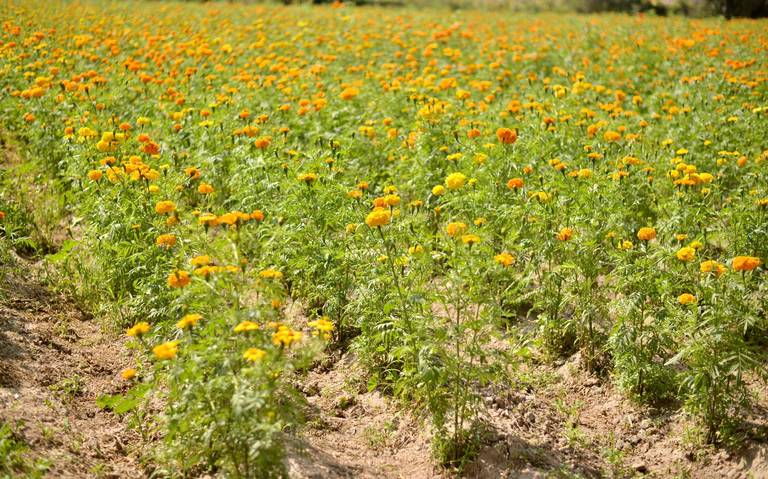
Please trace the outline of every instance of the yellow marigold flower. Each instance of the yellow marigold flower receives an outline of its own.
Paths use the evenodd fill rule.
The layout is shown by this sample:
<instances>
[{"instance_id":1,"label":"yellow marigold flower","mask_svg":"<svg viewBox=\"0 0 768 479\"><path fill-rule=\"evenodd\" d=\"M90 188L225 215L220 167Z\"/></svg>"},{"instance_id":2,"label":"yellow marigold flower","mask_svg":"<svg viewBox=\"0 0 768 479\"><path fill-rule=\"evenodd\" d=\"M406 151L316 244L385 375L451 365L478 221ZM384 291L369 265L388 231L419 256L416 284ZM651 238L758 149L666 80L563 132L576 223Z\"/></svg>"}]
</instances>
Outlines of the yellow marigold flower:
<instances>
[{"instance_id":1,"label":"yellow marigold flower","mask_svg":"<svg viewBox=\"0 0 768 479\"><path fill-rule=\"evenodd\" d=\"M572 228L568 227L564 227L557 233L556 238L561 241L569 241L573 236L574 232Z\"/></svg>"},{"instance_id":2,"label":"yellow marigold flower","mask_svg":"<svg viewBox=\"0 0 768 479\"><path fill-rule=\"evenodd\" d=\"M503 252L494 256L494 261L502 266L507 267L513 264L515 260L514 256L507 252Z\"/></svg>"},{"instance_id":3,"label":"yellow marigold flower","mask_svg":"<svg viewBox=\"0 0 768 479\"><path fill-rule=\"evenodd\" d=\"M686 234L676 234L675 237L675 239L679 242L685 241L688 237L688 235Z\"/></svg>"},{"instance_id":4,"label":"yellow marigold flower","mask_svg":"<svg viewBox=\"0 0 768 479\"><path fill-rule=\"evenodd\" d=\"M183 330L189 328L193 327L203 318L201 314L193 313L192 314L188 314L184 316L176 323L176 327Z\"/></svg>"},{"instance_id":5,"label":"yellow marigold flower","mask_svg":"<svg viewBox=\"0 0 768 479\"><path fill-rule=\"evenodd\" d=\"M316 181L319 178L317 174L313 173L304 173L297 176L297 180L304 182L309 185Z\"/></svg>"},{"instance_id":6,"label":"yellow marigold flower","mask_svg":"<svg viewBox=\"0 0 768 479\"><path fill-rule=\"evenodd\" d=\"M433 187L431 191L434 196L441 196L445 194L446 192L446 188L441 185L437 185Z\"/></svg>"},{"instance_id":7,"label":"yellow marigold flower","mask_svg":"<svg viewBox=\"0 0 768 479\"><path fill-rule=\"evenodd\" d=\"M269 279L279 279L283 278L283 273L279 271L272 269L267 269L259 272L259 276L262 278Z\"/></svg>"},{"instance_id":8,"label":"yellow marigold flower","mask_svg":"<svg viewBox=\"0 0 768 479\"><path fill-rule=\"evenodd\" d=\"M634 246L632 242L628 240L626 240L619 242L618 247L618 248L624 251L626 251L633 248L633 246Z\"/></svg>"},{"instance_id":9,"label":"yellow marigold flower","mask_svg":"<svg viewBox=\"0 0 768 479\"><path fill-rule=\"evenodd\" d=\"M215 215L210 213L206 213L200 215L198 219L199 223L207 227L213 227L218 225L218 217Z\"/></svg>"},{"instance_id":10,"label":"yellow marigold flower","mask_svg":"<svg viewBox=\"0 0 768 479\"><path fill-rule=\"evenodd\" d=\"M676 255L677 259L684 262L688 262L693 260L696 256L696 249L689 247L684 247L677 251Z\"/></svg>"},{"instance_id":11,"label":"yellow marigold flower","mask_svg":"<svg viewBox=\"0 0 768 479\"><path fill-rule=\"evenodd\" d=\"M651 227L644 227L639 230L637 234L637 238L643 241L649 241L655 239L657 235L655 228Z\"/></svg>"},{"instance_id":12,"label":"yellow marigold flower","mask_svg":"<svg viewBox=\"0 0 768 479\"><path fill-rule=\"evenodd\" d=\"M421 253L425 252L423 246L419 245L414 245L416 246L410 246L408 250L408 253L412 255Z\"/></svg>"},{"instance_id":13,"label":"yellow marigold flower","mask_svg":"<svg viewBox=\"0 0 768 479\"><path fill-rule=\"evenodd\" d=\"M763 263L759 258L750 256L736 256L733 260L732 264L734 271L750 271L755 269Z\"/></svg>"},{"instance_id":14,"label":"yellow marigold flower","mask_svg":"<svg viewBox=\"0 0 768 479\"><path fill-rule=\"evenodd\" d=\"M460 188L465 184L467 177L463 174L459 172L455 172L447 176L446 181L445 179L445 184L448 188L452 190Z\"/></svg>"},{"instance_id":15,"label":"yellow marigold flower","mask_svg":"<svg viewBox=\"0 0 768 479\"><path fill-rule=\"evenodd\" d=\"M246 350L243 354L243 358L248 361L256 363L261 361L266 355L266 351L258 348L253 347Z\"/></svg>"},{"instance_id":16,"label":"yellow marigold flower","mask_svg":"<svg viewBox=\"0 0 768 479\"><path fill-rule=\"evenodd\" d=\"M465 244L471 246L480 242L481 238L477 235L473 234L469 234L461 236L461 241Z\"/></svg>"},{"instance_id":17,"label":"yellow marigold flower","mask_svg":"<svg viewBox=\"0 0 768 479\"><path fill-rule=\"evenodd\" d=\"M360 190L356 189L347 192L347 196L353 199L359 199L362 197L362 193Z\"/></svg>"},{"instance_id":18,"label":"yellow marigold flower","mask_svg":"<svg viewBox=\"0 0 768 479\"><path fill-rule=\"evenodd\" d=\"M352 234L356 232L358 225L353 223L352 223L346 225L345 230L347 234Z\"/></svg>"},{"instance_id":19,"label":"yellow marigold flower","mask_svg":"<svg viewBox=\"0 0 768 479\"><path fill-rule=\"evenodd\" d=\"M250 321L246 320L239 323L239 324L234 327L234 332L237 333L252 331L258 330L261 327L257 323Z\"/></svg>"},{"instance_id":20,"label":"yellow marigold flower","mask_svg":"<svg viewBox=\"0 0 768 479\"><path fill-rule=\"evenodd\" d=\"M685 294L681 294L678 298L679 303L683 305L694 304L698 301L697 300L695 296L689 293L683 293Z\"/></svg>"},{"instance_id":21,"label":"yellow marigold flower","mask_svg":"<svg viewBox=\"0 0 768 479\"><path fill-rule=\"evenodd\" d=\"M104 173L100 170L89 170L87 174L88 179L92 181L98 181L102 178L103 174Z\"/></svg>"},{"instance_id":22,"label":"yellow marigold flower","mask_svg":"<svg viewBox=\"0 0 768 479\"><path fill-rule=\"evenodd\" d=\"M293 343L299 341L302 337L301 332L292 330L286 326L281 325L276 332L272 335L272 343L277 346L288 347Z\"/></svg>"},{"instance_id":23,"label":"yellow marigold flower","mask_svg":"<svg viewBox=\"0 0 768 479\"><path fill-rule=\"evenodd\" d=\"M120 375L121 375L122 379L129 381L136 377L137 373L137 371L133 368L127 368L122 371Z\"/></svg>"},{"instance_id":24,"label":"yellow marigold flower","mask_svg":"<svg viewBox=\"0 0 768 479\"><path fill-rule=\"evenodd\" d=\"M703 247L703 243L697 240L693 240L688 246L696 250L698 250L702 248Z\"/></svg>"},{"instance_id":25,"label":"yellow marigold flower","mask_svg":"<svg viewBox=\"0 0 768 479\"><path fill-rule=\"evenodd\" d=\"M198 187L197 189L198 193L206 195L214 192L214 190L213 186L207 183L201 183Z\"/></svg>"},{"instance_id":26,"label":"yellow marigold flower","mask_svg":"<svg viewBox=\"0 0 768 479\"><path fill-rule=\"evenodd\" d=\"M387 194L384 198L384 203L389 206L392 207L399 205L401 201L401 199L398 195L394 194Z\"/></svg>"},{"instance_id":27,"label":"yellow marigold flower","mask_svg":"<svg viewBox=\"0 0 768 479\"><path fill-rule=\"evenodd\" d=\"M193 258L192 258L191 262L193 266L198 267L208 265L212 263L210 256L206 255L200 255Z\"/></svg>"},{"instance_id":28,"label":"yellow marigold flower","mask_svg":"<svg viewBox=\"0 0 768 479\"><path fill-rule=\"evenodd\" d=\"M307 323L310 327L314 328L321 332L332 332L335 328L334 324L325 316L324 316L316 320Z\"/></svg>"},{"instance_id":29,"label":"yellow marigold flower","mask_svg":"<svg viewBox=\"0 0 768 479\"><path fill-rule=\"evenodd\" d=\"M450 222L446 227L446 232L450 237L454 237L463 233L467 230L467 225L462 222Z\"/></svg>"},{"instance_id":30,"label":"yellow marigold flower","mask_svg":"<svg viewBox=\"0 0 768 479\"><path fill-rule=\"evenodd\" d=\"M170 213L176 210L176 206L174 202L166 200L167 201L162 201L158 202L155 206L155 211L159 214L165 214Z\"/></svg>"},{"instance_id":31,"label":"yellow marigold flower","mask_svg":"<svg viewBox=\"0 0 768 479\"><path fill-rule=\"evenodd\" d=\"M390 221L390 213L387 209L381 208L376 208L368 214L364 222L371 228L380 227L389 223Z\"/></svg>"},{"instance_id":32,"label":"yellow marigold flower","mask_svg":"<svg viewBox=\"0 0 768 479\"><path fill-rule=\"evenodd\" d=\"M172 288L182 288L188 285L191 280L187 271L178 270L170 273L167 280L168 285Z\"/></svg>"},{"instance_id":33,"label":"yellow marigold flower","mask_svg":"<svg viewBox=\"0 0 768 479\"><path fill-rule=\"evenodd\" d=\"M709 260L701 263L700 268L701 273L713 273L718 277L725 273L726 269L724 265L721 264L714 260Z\"/></svg>"},{"instance_id":34,"label":"yellow marigold flower","mask_svg":"<svg viewBox=\"0 0 768 479\"><path fill-rule=\"evenodd\" d=\"M541 203L546 203L550 201L551 197L548 193L541 191L539 192L535 192L530 194L530 197L534 197Z\"/></svg>"},{"instance_id":35,"label":"yellow marigold flower","mask_svg":"<svg viewBox=\"0 0 768 479\"><path fill-rule=\"evenodd\" d=\"M153 352L154 356L159 360L168 360L172 359L177 355L178 351L178 341L170 341L154 347Z\"/></svg>"},{"instance_id":36,"label":"yellow marigold flower","mask_svg":"<svg viewBox=\"0 0 768 479\"><path fill-rule=\"evenodd\" d=\"M140 337L147 333L150 329L150 325L146 322L139 322L127 330L126 334L131 337Z\"/></svg>"},{"instance_id":37,"label":"yellow marigold flower","mask_svg":"<svg viewBox=\"0 0 768 479\"><path fill-rule=\"evenodd\" d=\"M177 240L175 234L162 234L156 238L156 246L163 248L170 248L176 245Z\"/></svg>"}]
</instances>

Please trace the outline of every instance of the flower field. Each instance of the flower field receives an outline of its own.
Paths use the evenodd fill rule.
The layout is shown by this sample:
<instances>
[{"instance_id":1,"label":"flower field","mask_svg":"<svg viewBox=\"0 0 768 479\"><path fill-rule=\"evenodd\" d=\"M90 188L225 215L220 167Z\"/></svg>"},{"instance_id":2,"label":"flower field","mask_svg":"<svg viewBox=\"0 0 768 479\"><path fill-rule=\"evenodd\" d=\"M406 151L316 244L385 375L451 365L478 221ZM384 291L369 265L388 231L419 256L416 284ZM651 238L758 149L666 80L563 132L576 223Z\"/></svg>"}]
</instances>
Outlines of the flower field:
<instances>
[{"instance_id":1,"label":"flower field","mask_svg":"<svg viewBox=\"0 0 768 479\"><path fill-rule=\"evenodd\" d=\"M524 390L540 368L570 360L582 372L617 390L628 403L684 416L690 442L715 449L765 439L767 430L744 425L758 404L765 402L768 313L768 36L765 22L608 15L537 15L368 8L82 1L73 3L14 0L2 7L0 123L4 139L17 143L29 176L60 200L69 234L44 260L51 281L123 338L132 358L114 393L98 397L98 407L125 418L141 435L141 459L156 476L278 477L285 473L286 444L301 432L308 408L301 381L331 358L352 357L364 373L363 391L377 391L414 416L429 436L435 471L461 471L473 462L493 428L484 399L490 392ZM24 226L10 191L0 198L4 257Z\"/></svg>"}]
</instances>

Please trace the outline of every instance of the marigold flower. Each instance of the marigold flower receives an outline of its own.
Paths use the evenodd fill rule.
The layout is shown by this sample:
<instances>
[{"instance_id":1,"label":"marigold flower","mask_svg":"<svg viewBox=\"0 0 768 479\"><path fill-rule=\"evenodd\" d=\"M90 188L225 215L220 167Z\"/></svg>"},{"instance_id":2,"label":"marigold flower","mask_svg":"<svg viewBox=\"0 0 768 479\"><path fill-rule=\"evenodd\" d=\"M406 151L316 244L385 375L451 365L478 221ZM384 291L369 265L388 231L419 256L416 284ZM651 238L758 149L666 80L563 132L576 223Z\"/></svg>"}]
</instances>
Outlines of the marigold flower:
<instances>
[{"instance_id":1,"label":"marigold flower","mask_svg":"<svg viewBox=\"0 0 768 479\"><path fill-rule=\"evenodd\" d=\"M763 263L760 258L749 256L736 256L733 260L732 264L734 271L750 271L755 269Z\"/></svg>"},{"instance_id":2,"label":"marigold flower","mask_svg":"<svg viewBox=\"0 0 768 479\"><path fill-rule=\"evenodd\" d=\"M623 251L626 251L632 249L634 245L631 241L627 240L625 240L618 243L618 248Z\"/></svg>"},{"instance_id":3,"label":"marigold flower","mask_svg":"<svg viewBox=\"0 0 768 479\"><path fill-rule=\"evenodd\" d=\"M176 245L177 239L174 234L162 234L156 238L156 246L163 248L170 248Z\"/></svg>"},{"instance_id":4,"label":"marigold flower","mask_svg":"<svg viewBox=\"0 0 768 479\"><path fill-rule=\"evenodd\" d=\"M293 330L284 325L280 325L277 331L273 334L272 339L272 343L277 346L286 347L290 346L293 343L299 341L302 337L302 333L298 331Z\"/></svg>"},{"instance_id":5,"label":"marigold flower","mask_svg":"<svg viewBox=\"0 0 768 479\"><path fill-rule=\"evenodd\" d=\"M87 174L88 179L92 181L98 181L102 178L103 174L104 173L100 170L89 170Z\"/></svg>"},{"instance_id":6,"label":"marigold flower","mask_svg":"<svg viewBox=\"0 0 768 479\"><path fill-rule=\"evenodd\" d=\"M344 100L350 100L354 98L360 94L359 89L354 87L347 87L340 93L340 97Z\"/></svg>"},{"instance_id":7,"label":"marigold flower","mask_svg":"<svg viewBox=\"0 0 768 479\"><path fill-rule=\"evenodd\" d=\"M214 190L213 186L207 183L201 183L198 187L197 189L198 193L206 195L214 192Z\"/></svg>"},{"instance_id":8,"label":"marigold flower","mask_svg":"<svg viewBox=\"0 0 768 479\"><path fill-rule=\"evenodd\" d=\"M473 234L468 234L466 235L462 235L461 240L464 244L471 246L480 242L481 238L477 235Z\"/></svg>"},{"instance_id":9,"label":"marigold flower","mask_svg":"<svg viewBox=\"0 0 768 479\"><path fill-rule=\"evenodd\" d=\"M519 178L512 178L508 180L507 184L507 188L510 189L515 189L515 190L520 189L524 186L524 182L523 179L518 177Z\"/></svg>"},{"instance_id":10,"label":"marigold flower","mask_svg":"<svg viewBox=\"0 0 768 479\"><path fill-rule=\"evenodd\" d=\"M514 256L507 252L503 252L494 256L494 261L502 266L507 267L513 264L515 260Z\"/></svg>"},{"instance_id":11,"label":"marigold flower","mask_svg":"<svg viewBox=\"0 0 768 479\"><path fill-rule=\"evenodd\" d=\"M316 320L307 323L310 327L314 328L321 332L332 332L335 328L334 324L325 316L324 316Z\"/></svg>"},{"instance_id":12,"label":"marigold flower","mask_svg":"<svg viewBox=\"0 0 768 479\"><path fill-rule=\"evenodd\" d=\"M131 337L140 337L147 333L150 329L150 325L146 322L137 323L126 331L126 334Z\"/></svg>"},{"instance_id":13,"label":"marigold flower","mask_svg":"<svg viewBox=\"0 0 768 479\"><path fill-rule=\"evenodd\" d=\"M159 360L168 360L172 359L177 355L178 351L178 341L170 341L154 347L152 351L155 357Z\"/></svg>"},{"instance_id":14,"label":"marigold flower","mask_svg":"<svg viewBox=\"0 0 768 479\"><path fill-rule=\"evenodd\" d=\"M446 192L446 188L442 185L437 185L433 187L431 191L434 196L441 196L445 194Z\"/></svg>"},{"instance_id":15,"label":"marigold flower","mask_svg":"<svg viewBox=\"0 0 768 479\"><path fill-rule=\"evenodd\" d=\"M267 279L279 279L283 278L283 273L274 269L266 269L259 272L259 276L262 278Z\"/></svg>"},{"instance_id":16,"label":"marigold flower","mask_svg":"<svg viewBox=\"0 0 768 479\"><path fill-rule=\"evenodd\" d=\"M445 184L448 188L452 190L460 188L465 184L467 177L463 174L459 172L455 172L447 176L446 181L445 179Z\"/></svg>"},{"instance_id":17,"label":"marigold flower","mask_svg":"<svg viewBox=\"0 0 768 479\"><path fill-rule=\"evenodd\" d=\"M250 219L260 222L264 220L265 216L265 214L260 210L254 210L250 215Z\"/></svg>"},{"instance_id":18,"label":"marigold flower","mask_svg":"<svg viewBox=\"0 0 768 479\"><path fill-rule=\"evenodd\" d=\"M683 293L685 294L681 294L678 298L679 303L683 305L693 304L697 302L697 300L695 296L689 293Z\"/></svg>"},{"instance_id":19,"label":"marigold flower","mask_svg":"<svg viewBox=\"0 0 768 479\"><path fill-rule=\"evenodd\" d=\"M450 237L454 237L463 233L467 230L467 225L462 222L450 222L446 227L446 232Z\"/></svg>"},{"instance_id":20,"label":"marigold flower","mask_svg":"<svg viewBox=\"0 0 768 479\"><path fill-rule=\"evenodd\" d=\"M246 350L243 354L243 358L248 361L256 363L261 361L265 357L267 353L263 350L258 348L253 347Z\"/></svg>"},{"instance_id":21,"label":"marigold flower","mask_svg":"<svg viewBox=\"0 0 768 479\"><path fill-rule=\"evenodd\" d=\"M383 199L385 204L388 206L393 207L399 205L401 201L401 199L398 195L394 194L387 194Z\"/></svg>"},{"instance_id":22,"label":"marigold flower","mask_svg":"<svg viewBox=\"0 0 768 479\"><path fill-rule=\"evenodd\" d=\"M191 280L187 271L178 270L170 273L167 280L169 287L174 288L183 288L189 284Z\"/></svg>"},{"instance_id":23,"label":"marigold flower","mask_svg":"<svg viewBox=\"0 0 768 479\"><path fill-rule=\"evenodd\" d=\"M637 238L643 241L650 241L656 238L657 234L655 228L651 227L644 227L639 230L637 234Z\"/></svg>"},{"instance_id":24,"label":"marigold flower","mask_svg":"<svg viewBox=\"0 0 768 479\"><path fill-rule=\"evenodd\" d=\"M133 368L127 368L122 371L120 375L121 375L122 379L129 381L136 377L137 373L137 371Z\"/></svg>"},{"instance_id":25,"label":"marigold flower","mask_svg":"<svg viewBox=\"0 0 768 479\"><path fill-rule=\"evenodd\" d=\"M297 180L304 182L309 185L316 181L318 179L318 175L314 173L304 173L297 176Z\"/></svg>"},{"instance_id":26,"label":"marigold flower","mask_svg":"<svg viewBox=\"0 0 768 479\"><path fill-rule=\"evenodd\" d=\"M564 227L557 233L556 238L561 241L569 241L573 236L574 232L572 228L568 227Z\"/></svg>"},{"instance_id":27,"label":"marigold flower","mask_svg":"<svg viewBox=\"0 0 768 479\"><path fill-rule=\"evenodd\" d=\"M497 129L496 134L498 141L504 144L512 144L516 142L517 138L517 132L511 129L502 127Z\"/></svg>"},{"instance_id":28,"label":"marigold flower","mask_svg":"<svg viewBox=\"0 0 768 479\"><path fill-rule=\"evenodd\" d=\"M161 214L167 214L172 212L176 210L176 204L172 201L167 200L158 202L155 206L156 213Z\"/></svg>"},{"instance_id":29,"label":"marigold flower","mask_svg":"<svg viewBox=\"0 0 768 479\"><path fill-rule=\"evenodd\" d=\"M676 256L678 260L685 262L689 262L693 260L696 256L696 249L689 247L684 247L677 251Z\"/></svg>"},{"instance_id":30,"label":"marigold flower","mask_svg":"<svg viewBox=\"0 0 768 479\"><path fill-rule=\"evenodd\" d=\"M257 323L250 321L246 320L241 322L234 327L234 332L239 333L258 330L261 327Z\"/></svg>"},{"instance_id":31,"label":"marigold flower","mask_svg":"<svg viewBox=\"0 0 768 479\"><path fill-rule=\"evenodd\" d=\"M196 267L198 267L208 265L212 263L210 256L206 255L200 255L193 258L192 257L191 263Z\"/></svg>"},{"instance_id":32,"label":"marigold flower","mask_svg":"<svg viewBox=\"0 0 768 479\"><path fill-rule=\"evenodd\" d=\"M389 223L391 217L390 213L387 209L381 208L376 208L368 214L364 222L371 228L380 227Z\"/></svg>"},{"instance_id":33,"label":"marigold flower","mask_svg":"<svg viewBox=\"0 0 768 479\"><path fill-rule=\"evenodd\" d=\"M719 277L720 276L725 273L726 269L724 265L721 264L714 260L710 260L700 263L700 271L703 273L712 273Z\"/></svg>"},{"instance_id":34,"label":"marigold flower","mask_svg":"<svg viewBox=\"0 0 768 479\"><path fill-rule=\"evenodd\" d=\"M193 313L192 314L188 314L184 316L176 323L176 327L183 330L189 328L193 327L203 318L201 314Z\"/></svg>"}]
</instances>

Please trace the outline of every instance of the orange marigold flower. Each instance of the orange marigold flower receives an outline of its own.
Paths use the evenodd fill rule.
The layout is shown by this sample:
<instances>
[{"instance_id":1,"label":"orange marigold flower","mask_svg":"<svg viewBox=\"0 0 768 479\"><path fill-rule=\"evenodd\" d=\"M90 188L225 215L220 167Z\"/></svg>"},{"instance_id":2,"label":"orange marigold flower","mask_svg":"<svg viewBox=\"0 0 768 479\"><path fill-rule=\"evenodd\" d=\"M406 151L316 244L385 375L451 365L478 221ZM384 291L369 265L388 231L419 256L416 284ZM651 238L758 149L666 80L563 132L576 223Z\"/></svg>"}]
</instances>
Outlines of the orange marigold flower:
<instances>
[{"instance_id":1,"label":"orange marigold flower","mask_svg":"<svg viewBox=\"0 0 768 479\"><path fill-rule=\"evenodd\" d=\"M182 288L188 285L191 280L188 272L182 270L178 270L170 273L167 280L169 287L174 288Z\"/></svg>"},{"instance_id":2,"label":"orange marigold flower","mask_svg":"<svg viewBox=\"0 0 768 479\"><path fill-rule=\"evenodd\" d=\"M177 239L174 234L162 234L156 238L156 246L163 248L170 248L176 245Z\"/></svg>"},{"instance_id":3,"label":"orange marigold flower","mask_svg":"<svg viewBox=\"0 0 768 479\"><path fill-rule=\"evenodd\" d=\"M512 129L502 127L497 129L496 134L498 140L503 144L512 144L516 142L517 138L517 132Z\"/></svg>"},{"instance_id":4,"label":"orange marigold flower","mask_svg":"<svg viewBox=\"0 0 768 479\"><path fill-rule=\"evenodd\" d=\"M516 189L514 190L520 189L524 186L524 182L523 179L518 177L519 178L514 178L510 179L507 183L507 187L510 189Z\"/></svg>"},{"instance_id":5,"label":"orange marigold flower","mask_svg":"<svg viewBox=\"0 0 768 479\"><path fill-rule=\"evenodd\" d=\"M167 201L162 201L158 202L155 206L155 211L159 214L165 214L170 213L176 210L176 206L174 202L166 200Z\"/></svg>"},{"instance_id":6,"label":"orange marigold flower","mask_svg":"<svg viewBox=\"0 0 768 479\"><path fill-rule=\"evenodd\" d=\"M695 296L689 293L683 293L685 294L681 294L678 298L679 303L683 305L694 304L698 301L697 300Z\"/></svg>"},{"instance_id":7,"label":"orange marigold flower","mask_svg":"<svg viewBox=\"0 0 768 479\"><path fill-rule=\"evenodd\" d=\"M502 266L507 267L513 264L515 260L514 256L507 252L503 252L494 256L494 261Z\"/></svg>"},{"instance_id":8,"label":"orange marigold flower","mask_svg":"<svg viewBox=\"0 0 768 479\"><path fill-rule=\"evenodd\" d=\"M755 269L763 263L760 258L749 256L737 256L733 259L733 263L732 263L734 271L750 271Z\"/></svg>"},{"instance_id":9,"label":"orange marigold flower","mask_svg":"<svg viewBox=\"0 0 768 479\"><path fill-rule=\"evenodd\" d=\"M655 228L651 227L643 227L638 231L637 236L639 240L645 241L649 241L655 239L657 235Z\"/></svg>"},{"instance_id":10,"label":"orange marigold flower","mask_svg":"<svg viewBox=\"0 0 768 479\"><path fill-rule=\"evenodd\" d=\"M214 190L213 186L207 183L201 183L198 187L197 189L198 193L206 195L214 192Z\"/></svg>"},{"instance_id":11,"label":"orange marigold flower","mask_svg":"<svg viewBox=\"0 0 768 479\"><path fill-rule=\"evenodd\" d=\"M564 227L557 233L556 238L561 241L566 241L570 240L573 236L574 232L572 228L568 227Z\"/></svg>"}]
</instances>

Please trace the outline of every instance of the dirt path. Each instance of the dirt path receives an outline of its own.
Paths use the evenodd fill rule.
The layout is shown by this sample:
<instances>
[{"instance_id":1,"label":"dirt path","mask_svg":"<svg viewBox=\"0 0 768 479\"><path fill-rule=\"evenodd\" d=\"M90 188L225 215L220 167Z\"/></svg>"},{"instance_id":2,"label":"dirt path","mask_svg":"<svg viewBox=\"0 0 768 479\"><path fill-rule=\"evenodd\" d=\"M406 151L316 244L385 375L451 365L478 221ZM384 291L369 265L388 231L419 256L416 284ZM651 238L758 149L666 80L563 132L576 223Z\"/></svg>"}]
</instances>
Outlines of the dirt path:
<instances>
[{"instance_id":1,"label":"dirt path","mask_svg":"<svg viewBox=\"0 0 768 479\"><path fill-rule=\"evenodd\" d=\"M99 326L87 317L65 298L51 293L39 280L33 264L19 258L14 267L2 265L4 273L0 287L0 422L10 426L18 439L29 447L24 462L45 465L48 477L142 477L138 462L128 449L139 441L119 418L98 408L94 401L103 393L113 393L123 387L118 375L127 362L128 356L120 342L104 334Z\"/></svg>"}]
</instances>

